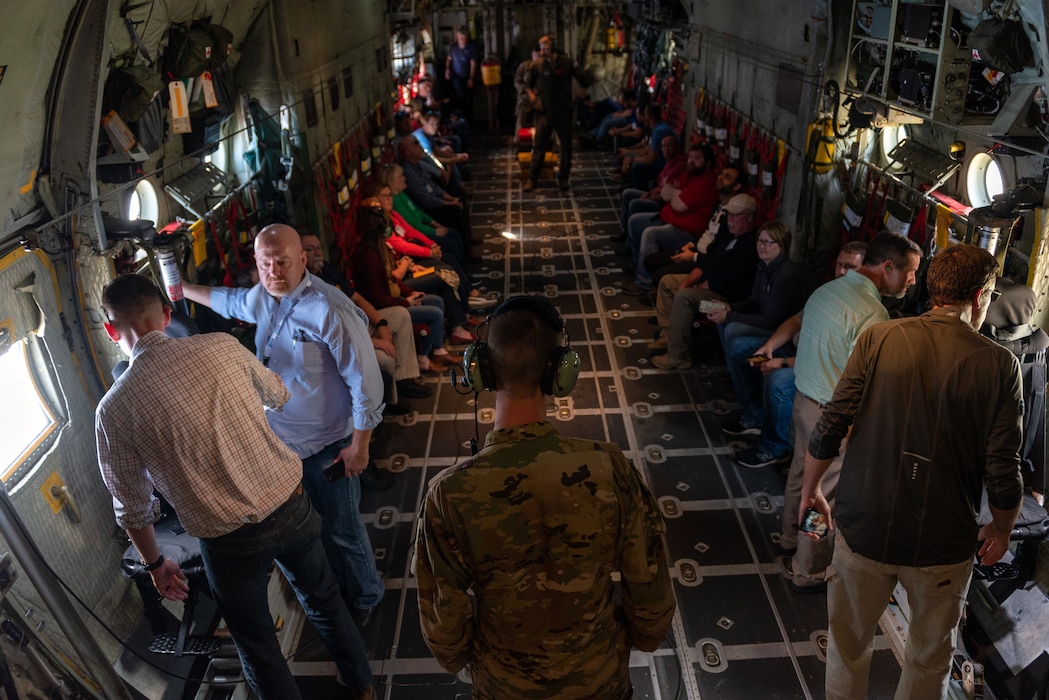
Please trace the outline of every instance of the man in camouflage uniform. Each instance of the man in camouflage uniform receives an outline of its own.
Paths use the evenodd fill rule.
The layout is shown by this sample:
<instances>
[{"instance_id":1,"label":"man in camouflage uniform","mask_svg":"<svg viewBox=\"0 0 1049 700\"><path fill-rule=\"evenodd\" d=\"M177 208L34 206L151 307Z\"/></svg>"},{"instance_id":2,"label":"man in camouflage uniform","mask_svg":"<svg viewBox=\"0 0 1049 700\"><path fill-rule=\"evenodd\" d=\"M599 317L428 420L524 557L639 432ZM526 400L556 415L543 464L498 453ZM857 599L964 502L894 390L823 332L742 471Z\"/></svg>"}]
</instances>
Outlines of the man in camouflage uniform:
<instances>
[{"instance_id":1,"label":"man in camouflage uniform","mask_svg":"<svg viewBox=\"0 0 1049 700\"><path fill-rule=\"evenodd\" d=\"M671 622L675 601L661 537L666 530L654 499L638 473L614 444L560 436L546 420L543 387L550 391L550 359L559 359L561 318L544 300L518 298L506 301L490 319L486 353L496 391L496 424L476 457L442 472L430 483L417 540L415 560L422 632L434 657L450 674L471 666L474 700L544 698L617 700L630 697L629 654L631 646L650 652L658 648ZM623 601L614 605L611 574L620 571ZM527 308L549 306L549 314Z\"/></svg>"}]
</instances>

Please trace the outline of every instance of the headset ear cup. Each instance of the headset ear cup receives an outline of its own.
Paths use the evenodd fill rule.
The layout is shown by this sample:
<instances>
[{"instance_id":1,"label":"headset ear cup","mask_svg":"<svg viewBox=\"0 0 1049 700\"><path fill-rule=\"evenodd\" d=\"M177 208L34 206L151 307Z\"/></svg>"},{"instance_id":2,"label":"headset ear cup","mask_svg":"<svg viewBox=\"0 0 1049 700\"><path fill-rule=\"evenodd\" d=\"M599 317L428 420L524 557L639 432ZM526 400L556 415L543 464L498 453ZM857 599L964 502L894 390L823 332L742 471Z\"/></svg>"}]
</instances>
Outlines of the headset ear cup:
<instances>
[{"instance_id":1,"label":"headset ear cup","mask_svg":"<svg viewBox=\"0 0 1049 700\"><path fill-rule=\"evenodd\" d=\"M562 346L552 352L541 382L541 388L546 395L552 395L556 397L563 397L569 394L577 381L580 370L580 356L571 346Z\"/></svg>"},{"instance_id":2,"label":"headset ear cup","mask_svg":"<svg viewBox=\"0 0 1049 700\"><path fill-rule=\"evenodd\" d=\"M479 340L468 346L463 355L463 365L464 377L467 384L473 391L478 392L485 390L494 390L494 382L492 381L491 370L487 354L488 350L487 344Z\"/></svg>"}]
</instances>

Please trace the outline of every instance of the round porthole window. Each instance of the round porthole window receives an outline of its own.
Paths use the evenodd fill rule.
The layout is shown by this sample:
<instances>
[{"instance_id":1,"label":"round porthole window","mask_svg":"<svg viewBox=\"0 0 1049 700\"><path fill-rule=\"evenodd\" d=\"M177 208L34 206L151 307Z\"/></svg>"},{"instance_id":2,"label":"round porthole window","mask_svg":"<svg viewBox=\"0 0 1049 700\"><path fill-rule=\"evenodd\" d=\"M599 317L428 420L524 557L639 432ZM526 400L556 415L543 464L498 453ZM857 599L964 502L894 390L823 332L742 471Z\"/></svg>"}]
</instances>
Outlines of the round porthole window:
<instances>
[{"instance_id":1,"label":"round porthole window","mask_svg":"<svg viewBox=\"0 0 1049 700\"><path fill-rule=\"evenodd\" d=\"M147 180L142 180L137 184L130 197L128 205L127 218L131 220L143 219L154 223L158 222L159 208L156 190L152 183Z\"/></svg>"},{"instance_id":2,"label":"round porthole window","mask_svg":"<svg viewBox=\"0 0 1049 700\"><path fill-rule=\"evenodd\" d=\"M896 147L901 142L905 140L909 137L909 132L906 125L900 125L898 126L886 126L881 129L881 144L882 156L889 170L902 170L905 166L901 163L891 160L889 155Z\"/></svg>"},{"instance_id":3,"label":"round porthole window","mask_svg":"<svg viewBox=\"0 0 1049 700\"><path fill-rule=\"evenodd\" d=\"M975 208L987 206L993 204L993 197L1004 192L1005 188L1003 176L1000 166L989 153L977 153L970 161L966 177L967 193L969 203Z\"/></svg>"}]
</instances>

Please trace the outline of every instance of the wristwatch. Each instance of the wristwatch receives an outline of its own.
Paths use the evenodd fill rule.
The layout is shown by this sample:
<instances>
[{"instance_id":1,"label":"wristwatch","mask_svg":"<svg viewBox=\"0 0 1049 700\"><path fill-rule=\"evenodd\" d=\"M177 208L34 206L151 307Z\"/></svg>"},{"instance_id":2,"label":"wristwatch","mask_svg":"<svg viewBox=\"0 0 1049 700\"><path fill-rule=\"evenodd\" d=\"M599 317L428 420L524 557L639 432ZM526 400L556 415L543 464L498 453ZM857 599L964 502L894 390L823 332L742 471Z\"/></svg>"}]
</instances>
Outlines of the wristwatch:
<instances>
[{"instance_id":1,"label":"wristwatch","mask_svg":"<svg viewBox=\"0 0 1049 700\"><path fill-rule=\"evenodd\" d=\"M161 553L157 560L153 562L148 564L140 560L144 571L149 572L153 571L157 569L164 563L165 559L164 555Z\"/></svg>"},{"instance_id":2,"label":"wristwatch","mask_svg":"<svg viewBox=\"0 0 1049 700\"><path fill-rule=\"evenodd\" d=\"M387 326L389 325L387 319L380 319L379 321L374 324L374 326L376 329Z\"/></svg>"}]
</instances>

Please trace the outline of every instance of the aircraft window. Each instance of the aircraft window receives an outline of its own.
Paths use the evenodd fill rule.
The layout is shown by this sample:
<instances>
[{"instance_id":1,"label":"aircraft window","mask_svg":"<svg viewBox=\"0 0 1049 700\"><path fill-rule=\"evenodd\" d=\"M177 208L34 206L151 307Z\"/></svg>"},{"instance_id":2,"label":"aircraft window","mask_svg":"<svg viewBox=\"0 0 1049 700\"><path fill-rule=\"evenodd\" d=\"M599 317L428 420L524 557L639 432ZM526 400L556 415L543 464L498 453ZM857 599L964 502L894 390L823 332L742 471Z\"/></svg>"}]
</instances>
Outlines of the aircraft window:
<instances>
[{"instance_id":1,"label":"aircraft window","mask_svg":"<svg viewBox=\"0 0 1049 700\"><path fill-rule=\"evenodd\" d=\"M4 387L6 401L0 402L0 422L3 437L0 441L0 479L6 482L24 465L31 465L30 458L46 444L58 426L58 422L36 383L29 365L27 341L21 340L11 345L0 357L0 382Z\"/></svg>"},{"instance_id":2,"label":"aircraft window","mask_svg":"<svg viewBox=\"0 0 1049 700\"><path fill-rule=\"evenodd\" d=\"M214 152L204 155L204 161L214 165L221 170L228 171L226 139L222 139L217 142ZM224 187L224 183L220 183L212 190L218 190Z\"/></svg>"},{"instance_id":3,"label":"aircraft window","mask_svg":"<svg viewBox=\"0 0 1049 700\"><path fill-rule=\"evenodd\" d=\"M976 153L970 162L966 178L968 201L974 207L990 206L993 202L993 197L1005 191L1005 184L1000 166L989 153Z\"/></svg>"},{"instance_id":4,"label":"aircraft window","mask_svg":"<svg viewBox=\"0 0 1049 700\"><path fill-rule=\"evenodd\" d=\"M131 220L142 219L157 223L159 214L159 205L155 187L147 180L141 180L132 192L129 202L127 218Z\"/></svg>"},{"instance_id":5,"label":"aircraft window","mask_svg":"<svg viewBox=\"0 0 1049 700\"><path fill-rule=\"evenodd\" d=\"M391 38L391 66L394 80L403 81L409 80L419 53L416 48L415 37L407 32L403 31L395 34Z\"/></svg>"},{"instance_id":6,"label":"aircraft window","mask_svg":"<svg viewBox=\"0 0 1049 700\"><path fill-rule=\"evenodd\" d=\"M886 126L881 129L881 146L883 159L888 165L888 169L893 170L901 170L906 166L902 163L893 161L888 156L898 144L909 137L909 133L906 125L900 125L898 126Z\"/></svg>"}]
</instances>

